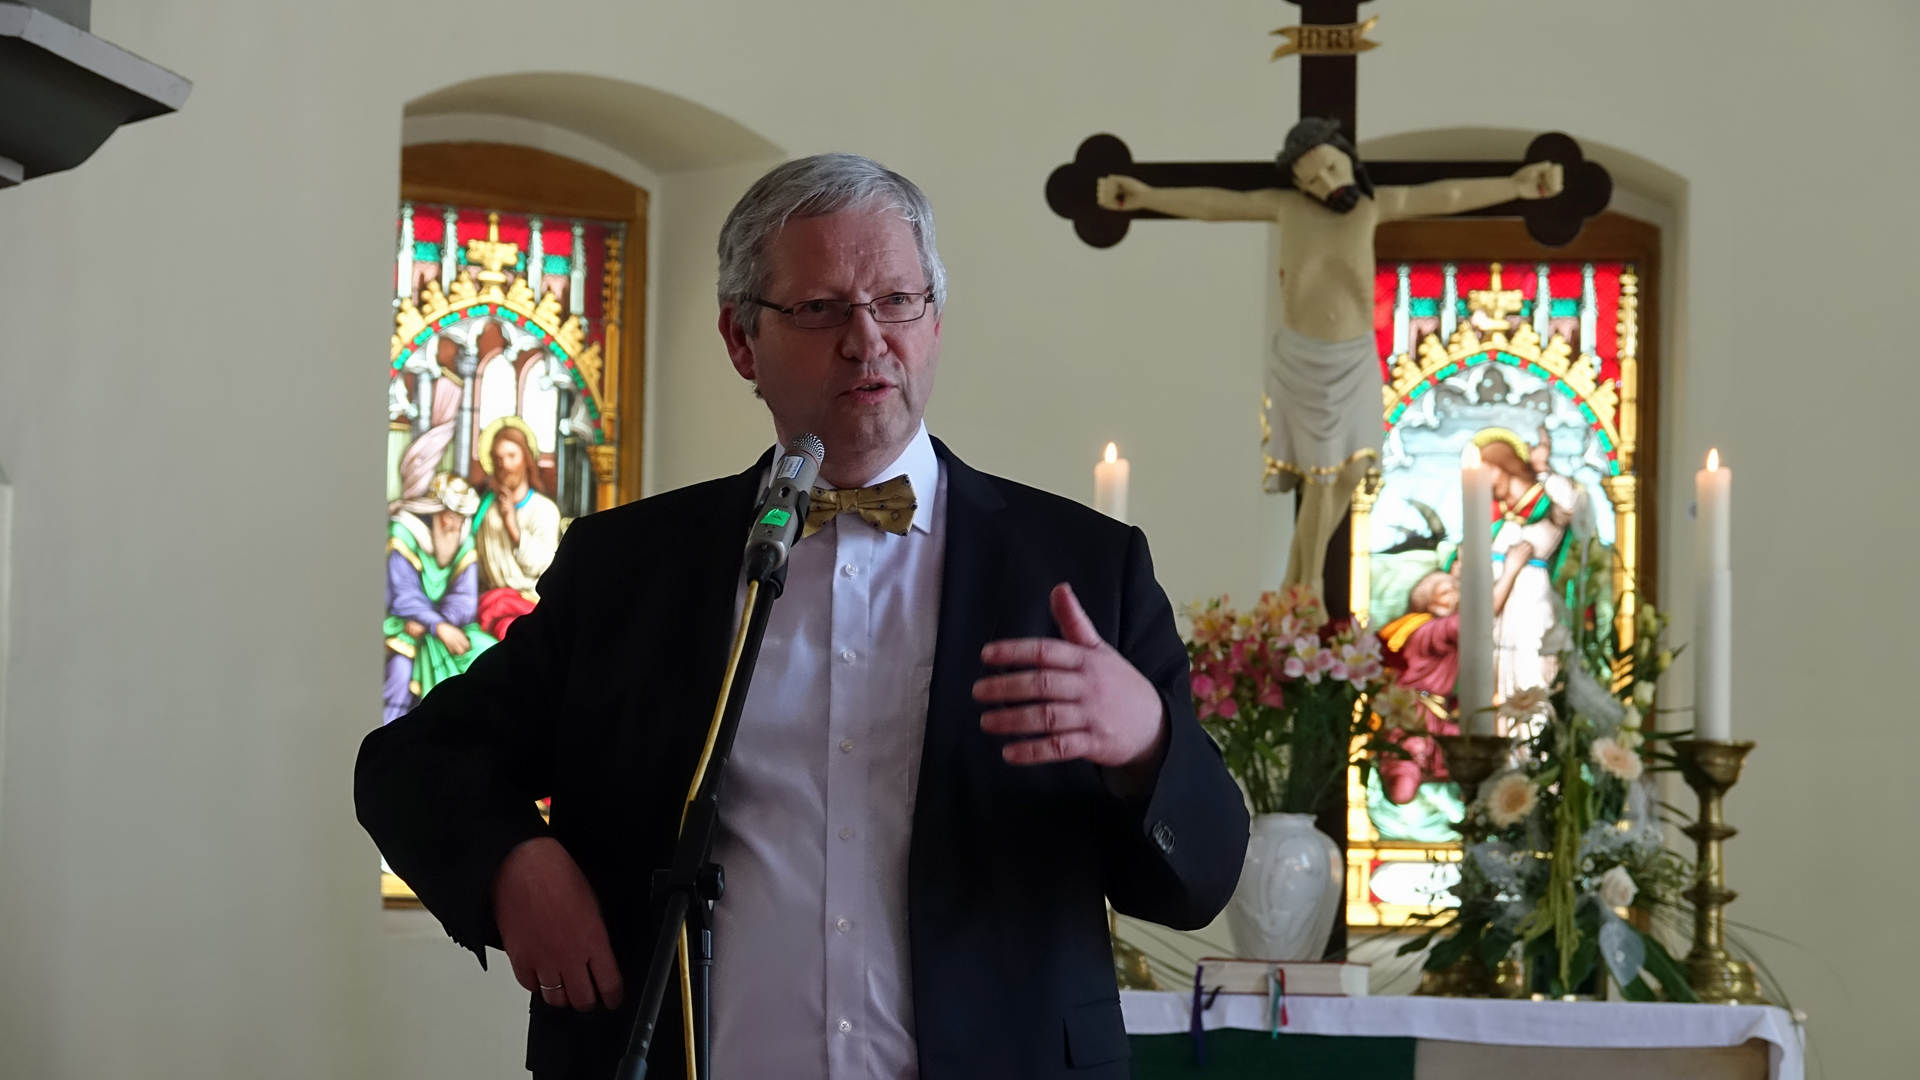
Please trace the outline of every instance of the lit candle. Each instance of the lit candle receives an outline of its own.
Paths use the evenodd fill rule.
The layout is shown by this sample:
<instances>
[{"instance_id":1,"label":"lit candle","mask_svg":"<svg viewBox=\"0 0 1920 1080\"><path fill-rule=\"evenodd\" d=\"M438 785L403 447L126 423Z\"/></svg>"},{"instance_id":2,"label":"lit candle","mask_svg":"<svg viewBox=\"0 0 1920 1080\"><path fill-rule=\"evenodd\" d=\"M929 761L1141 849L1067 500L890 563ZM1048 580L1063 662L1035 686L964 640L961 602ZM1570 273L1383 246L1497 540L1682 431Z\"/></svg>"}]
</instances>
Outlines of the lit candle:
<instances>
[{"instance_id":1,"label":"lit candle","mask_svg":"<svg viewBox=\"0 0 1920 1080\"><path fill-rule=\"evenodd\" d=\"M1130 464L1126 459L1119 457L1116 444L1110 442L1105 449L1104 460L1095 464L1095 509L1124 523L1127 519Z\"/></svg>"},{"instance_id":2,"label":"lit candle","mask_svg":"<svg viewBox=\"0 0 1920 1080\"><path fill-rule=\"evenodd\" d=\"M1493 656L1494 642L1493 582L1491 546L1492 528L1492 469L1482 465L1478 447L1470 444L1463 456L1462 481L1463 536L1457 554L1460 589L1458 608L1458 670L1455 691L1466 732L1477 735L1496 735L1495 713L1491 710L1494 686Z\"/></svg>"},{"instance_id":3,"label":"lit candle","mask_svg":"<svg viewBox=\"0 0 1920 1080\"><path fill-rule=\"evenodd\" d=\"M1702 740L1730 741L1731 694L1730 469L1721 466L1717 449L1709 451L1705 468L1696 473L1697 615L1693 651L1695 658L1695 737Z\"/></svg>"}]
</instances>

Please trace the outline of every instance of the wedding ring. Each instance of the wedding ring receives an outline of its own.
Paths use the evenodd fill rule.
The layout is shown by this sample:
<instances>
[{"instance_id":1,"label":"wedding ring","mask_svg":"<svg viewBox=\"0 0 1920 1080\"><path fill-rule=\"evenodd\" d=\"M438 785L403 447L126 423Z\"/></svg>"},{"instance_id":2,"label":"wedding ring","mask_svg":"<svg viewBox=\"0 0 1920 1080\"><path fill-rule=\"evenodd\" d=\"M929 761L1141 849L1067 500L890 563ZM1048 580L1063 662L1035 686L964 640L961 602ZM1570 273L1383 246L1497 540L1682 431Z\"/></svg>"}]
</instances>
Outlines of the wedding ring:
<instances>
[{"instance_id":1,"label":"wedding ring","mask_svg":"<svg viewBox=\"0 0 1920 1080\"><path fill-rule=\"evenodd\" d=\"M543 991L556 991L564 988L564 984L558 984L551 986L543 984L539 984L539 989Z\"/></svg>"}]
</instances>

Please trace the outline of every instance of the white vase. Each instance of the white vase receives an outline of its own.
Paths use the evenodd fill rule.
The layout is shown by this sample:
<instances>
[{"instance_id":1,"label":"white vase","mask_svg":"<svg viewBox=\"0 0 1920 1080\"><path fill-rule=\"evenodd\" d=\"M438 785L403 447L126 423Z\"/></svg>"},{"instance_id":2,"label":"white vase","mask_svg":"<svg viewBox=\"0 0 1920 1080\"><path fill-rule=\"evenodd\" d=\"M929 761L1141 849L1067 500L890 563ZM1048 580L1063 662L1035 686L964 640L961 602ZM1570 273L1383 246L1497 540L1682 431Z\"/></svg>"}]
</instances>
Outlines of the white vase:
<instances>
[{"instance_id":1,"label":"white vase","mask_svg":"<svg viewBox=\"0 0 1920 1080\"><path fill-rule=\"evenodd\" d=\"M1315 827L1313 814L1265 813L1254 818L1242 873L1226 914L1239 957L1266 960L1319 960L1323 957L1334 920L1344 898L1344 875L1338 845Z\"/></svg>"}]
</instances>

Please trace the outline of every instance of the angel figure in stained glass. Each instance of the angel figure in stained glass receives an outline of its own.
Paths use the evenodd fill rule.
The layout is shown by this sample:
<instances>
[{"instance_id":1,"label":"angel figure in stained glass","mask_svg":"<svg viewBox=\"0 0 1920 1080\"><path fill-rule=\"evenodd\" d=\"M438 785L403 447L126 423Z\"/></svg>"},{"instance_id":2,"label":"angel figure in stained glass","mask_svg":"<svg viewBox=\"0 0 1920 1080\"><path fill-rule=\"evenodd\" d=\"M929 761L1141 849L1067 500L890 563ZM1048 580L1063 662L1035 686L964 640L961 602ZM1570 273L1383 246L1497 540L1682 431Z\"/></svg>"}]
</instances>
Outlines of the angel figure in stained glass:
<instances>
[{"instance_id":1,"label":"angel figure in stained glass","mask_svg":"<svg viewBox=\"0 0 1920 1080\"><path fill-rule=\"evenodd\" d=\"M464 670L496 640L476 623L479 593L477 559L469 522L480 501L467 482L447 472L434 475L421 496L405 500L391 517L388 546L386 641L386 666L383 696L383 722L390 722L407 712L440 682Z\"/></svg>"},{"instance_id":2,"label":"angel figure in stained glass","mask_svg":"<svg viewBox=\"0 0 1920 1080\"><path fill-rule=\"evenodd\" d=\"M1550 432L1543 424L1533 445L1504 429L1487 429L1476 436L1484 464L1494 467L1497 520L1491 545L1497 574L1514 582L1495 620L1495 694L1502 701L1523 690L1550 685L1557 670L1557 658L1539 655L1542 638L1561 618L1553 581L1567 549L1565 541L1570 527L1581 518L1586 492L1575 480L1554 470L1550 462L1552 444Z\"/></svg>"}]
</instances>

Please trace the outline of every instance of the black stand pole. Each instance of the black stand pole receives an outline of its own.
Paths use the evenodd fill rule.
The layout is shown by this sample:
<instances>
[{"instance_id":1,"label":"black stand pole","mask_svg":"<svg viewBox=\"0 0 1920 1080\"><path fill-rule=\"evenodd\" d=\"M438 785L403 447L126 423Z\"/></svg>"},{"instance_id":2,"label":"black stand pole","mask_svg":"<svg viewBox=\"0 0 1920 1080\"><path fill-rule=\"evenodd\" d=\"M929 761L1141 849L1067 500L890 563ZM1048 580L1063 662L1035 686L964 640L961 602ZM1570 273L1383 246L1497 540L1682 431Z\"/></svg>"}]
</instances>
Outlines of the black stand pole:
<instances>
[{"instance_id":1,"label":"black stand pole","mask_svg":"<svg viewBox=\"0 0 1920 1080\"><path fill-rule=\"evenodd\" d=\"M737 730L773 602L784 588L785 564L772 568L750 555L747 607L731 654L702 757L696 770L670 869L655 872L652 893L663 909L627 1051L617 1071L618 1080L643 1080L670 974L677 957L682 975L683 1002L696 1080L710 1080L710 1021L713 906L724 890L723 871L709 860L718 817L719 785Z\"/></svg>"}]
</instances>

